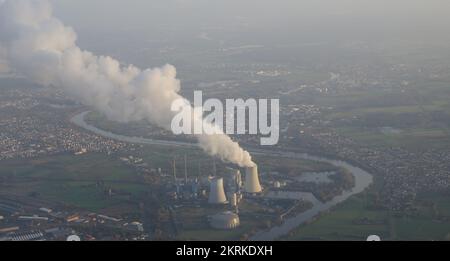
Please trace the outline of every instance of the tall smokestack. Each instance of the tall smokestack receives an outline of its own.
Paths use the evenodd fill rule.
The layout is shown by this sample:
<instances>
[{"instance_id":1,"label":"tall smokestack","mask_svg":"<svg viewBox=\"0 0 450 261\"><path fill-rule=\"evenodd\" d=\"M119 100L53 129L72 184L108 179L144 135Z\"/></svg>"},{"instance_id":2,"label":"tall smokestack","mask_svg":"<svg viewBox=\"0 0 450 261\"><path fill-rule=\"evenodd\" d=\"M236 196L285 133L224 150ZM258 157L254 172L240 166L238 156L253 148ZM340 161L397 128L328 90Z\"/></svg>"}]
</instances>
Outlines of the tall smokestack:
<instances>
[{"instance_id":1,"label":"tall smokestack","mask_svg":"<svg viewBox=\"0 0 450 261\"><path fill-rule=\"evenodd\" d=\"M177 184L176 168L176 162L174 158L172 162L173 172L173 176L175 184Z\"/></svg>"},{"instance_id":2,"label":"tall smokestack","mask_svg":"<svg viewBox=\"0 0 450 261\"><path fill-rule=\"evenodd\" d=\"M258 193L262 192L262 188L259 181L258 167L255 164L255 166L247 168L246 167L246 172L244 188L245 192L250 193Z\"/></svg>"},{"instance_id":3,"label":"tall smokestack","mask_svg":"<svg viewBox=\"0 0 450 261\"><path fill-rule=\"evenodd\" d=\"M51 4L48 0L0 0L0 60L8 70L26 77L38 84L60 87L69 95L85 105L93 107L111 120L125 122L145 120L167 130L171 130L172 120L177 113L171 110L173 102L183 100L186 111L196 111L191 108L190 102L180 95L180 82L176 77L176 68L170 65L166 65L160 68L142 70L132 65L122 66L122 63L108 56L97 56L90 52L82 50L76 43L77 36L73 29L64 25L61 21L53 16ZM203 116L193 113L192 118L195 123L201 122L206 129L217 130L215 135L200 134L195 135L201 148L207 153L220 159L244 167L250 167L254 164L249 153L244 150L216 125L204 121Z\"/></svg>"},{"instance_id":4,"label":"tall smokestack","mask_svg":"<svg viewBox=\"0 0 450 261\"><path fill-rule=\"evenodd\" d=\"M211 204L223 204L227 203L227 202L224 189L223 178L213 178L211 181L209 198L208 202Z\"/></svg>"},{"instance_id":5,"label":"tall smokestack","mask_svg":"<svg viewBox=\"0 0 450 261\"><path fill-rule=\"evenodd\" d=\"M184 168L185 180L185 184L189 183L188 182L187 166L187 157L185 153L184 158Z\"/></svg>"}]
</instances>

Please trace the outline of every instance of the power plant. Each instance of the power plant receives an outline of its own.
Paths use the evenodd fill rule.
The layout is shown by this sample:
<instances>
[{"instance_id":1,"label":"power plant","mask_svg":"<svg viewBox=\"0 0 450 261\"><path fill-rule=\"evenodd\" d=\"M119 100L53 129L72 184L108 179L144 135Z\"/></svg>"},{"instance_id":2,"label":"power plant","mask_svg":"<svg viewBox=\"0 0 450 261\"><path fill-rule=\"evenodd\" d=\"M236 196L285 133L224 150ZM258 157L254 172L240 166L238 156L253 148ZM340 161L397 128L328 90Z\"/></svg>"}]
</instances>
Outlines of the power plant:
<instances>
[{"instance_id":1,"label":"power plant","mask_svg":"<svg viewBox=\"0 0 450 261\"><path fill-rule=\"evenodd\" d=\"M256 165L253 167L246 168L246 174L245 178L244 191L248 193L258 193L262 192L262 188L259 181L258 167Z\"/></svg>"},{"instance_id":2,"label":"power plant","mask_svg":"<svg viewBox=\"0 0 450 261\"><path fill-rule=\"evenodd\" d=\"M245 177L243 177L240 170L236 168L230 167L225 167L225 173L218 174L215 160L211 167L211 176L203 176L200 174L202 170L200 161L197 177L190 178L187 173L189 162L185 154L184 159L184 183L182 178L177 177L175 159L173 162L173 179L176 186L172 186L172 192L171 194L175 200L186 200L190 202L194 201L206 203L207 198L207 204L213 207L220 207L221 211L225 211L209 217L211 227L218 229L234 229L240 225L239 216L239 210L240 204L244 196L250 194L257 194L262 192L262 187L260 183L258 168L256 165L252 167L245 168ZM209 185L209 194L206 192ZM173 188L176 188L175 192Z\"/></svg>"},{"instance_id":3,"label":"power plant","mask_svg":"<svg viewBox=\"0 0 450 261\"><path fill-rule=\"evenodd\" d=\"M235 168L227 167L225 175L222 177L217 174L216 165L214 161L212 168L212 176L189 179L187 171L188 160L185 155L184 160L184 182L180 179L178 179L176 171L175 160L172 161L174 186L177 189L171 193L176 198L186 198L184 199L194 198L206 194L206 189L209 185L208 203L213 204L221 204L230 203L234 206L238 205L243 192L250 194L262 193L262 187L259 178L258 166L256 165L252 167L245 168L245 177L242 177L240 170ZM232 193L236 193L237 201L232 198ZM199 165L199 174L201 170L200 163ZM225 194L226 190L229 194Z\"/></svg>"},{"instance_id":4,"label":"power plant","mask_svg":"<svg viewBox=\"0 0 450 261\"><path fill-rule=\"evenodd\" d=\"M211 180L209 197L208 202L208 203L213 204L223 204L227 203L224 188L223 178L220 178L216 177Z\"/></svg>"}]
</instances>

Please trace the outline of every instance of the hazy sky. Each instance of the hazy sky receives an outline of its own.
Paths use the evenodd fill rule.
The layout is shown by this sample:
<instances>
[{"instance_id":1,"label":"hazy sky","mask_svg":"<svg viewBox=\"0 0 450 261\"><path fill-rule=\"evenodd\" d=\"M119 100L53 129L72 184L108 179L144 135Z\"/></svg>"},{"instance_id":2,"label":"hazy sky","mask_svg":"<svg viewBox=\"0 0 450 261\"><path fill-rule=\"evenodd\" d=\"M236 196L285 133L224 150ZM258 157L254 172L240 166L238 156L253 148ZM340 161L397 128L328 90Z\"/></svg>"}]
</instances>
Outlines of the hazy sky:
<instances>
[{"instance_id":1,"label":"hazy sky","mask_svg":"<svg viewBox=\"0 0 450 261\"><path fill-rule=\"evenodd\" d=\"M213 27L231 27L235 26L243 30L247 29L251 32L265 32L269 33L275 29L284 33L298 33L315 31L319 33L345 34L357 38L373 34L382 36L395 34L404 35L424 34L437 36L450 34L450 1L446 0L53 0L56 12L62 19L83 30L113 30L133 28L137 30L155 27L178 27L190 31L200 30Z\"/></svg>"}]
</instances>

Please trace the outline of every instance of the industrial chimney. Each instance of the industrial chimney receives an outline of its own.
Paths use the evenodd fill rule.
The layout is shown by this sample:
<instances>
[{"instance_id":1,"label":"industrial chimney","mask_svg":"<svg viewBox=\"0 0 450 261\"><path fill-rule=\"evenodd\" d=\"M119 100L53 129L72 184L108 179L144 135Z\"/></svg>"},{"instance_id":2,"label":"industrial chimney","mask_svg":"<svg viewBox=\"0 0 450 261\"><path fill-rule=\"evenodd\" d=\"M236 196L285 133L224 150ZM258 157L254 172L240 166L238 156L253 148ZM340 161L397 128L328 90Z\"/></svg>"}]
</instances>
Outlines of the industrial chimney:
<instances>
[{"instance_id":1,"label":"industrial chimney","mask_svg":"<svg viewBox=\"0 0 450 261\"><path fill-rule=\"evenodd\" d=\"M258 193L262 192L262 189L259 181L258 172L258 168L256 165L253 167L246 168L245 184L244 185L245 192L250 193Z\"/></svg>"},{"instance_id":2,"label":"industrial chimney","mask_svg":"<svg viewBox=\"0 0 450 261\"><path fill-rule=\"evenodd\" d=\"M209 198L208 203L213 204L223 204L227 203L224 188L223 178L213 178L211 181Z\"/></svg>"}]
</instances>

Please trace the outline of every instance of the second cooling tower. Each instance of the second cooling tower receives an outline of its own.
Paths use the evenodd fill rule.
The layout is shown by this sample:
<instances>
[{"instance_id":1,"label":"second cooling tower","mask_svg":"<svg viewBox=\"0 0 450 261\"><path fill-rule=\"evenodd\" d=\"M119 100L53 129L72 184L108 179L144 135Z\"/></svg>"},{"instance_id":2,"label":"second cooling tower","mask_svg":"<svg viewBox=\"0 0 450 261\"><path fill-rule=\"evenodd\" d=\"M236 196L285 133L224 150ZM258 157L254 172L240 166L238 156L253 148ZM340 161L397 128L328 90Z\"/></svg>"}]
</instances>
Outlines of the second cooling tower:
<instances>
[{"instance_id":1,"label":"second cooling tower","mask_svg":"<svg viewBox=\"0 0 450 261\"><path fill-rule=\"evenodd\" d=\"M223 178L213 178L211 181L210 188L210 192L209 196L208 203L213 204L223 204L227 203L224 188Z\"/></svg>"},{"instance_id":2,"label":"second cooling tower","mask_svg":"<svg viewBox=\"0 0 450 261\"><path fill-rule=\"evenodd\" d=\"M259 181L258 168L257 166L253 166L255 167L246 168L245 182L244 186L245 192L250 193L258 193L262 192L262 189Z\"/></svg>"}]
</instances>

